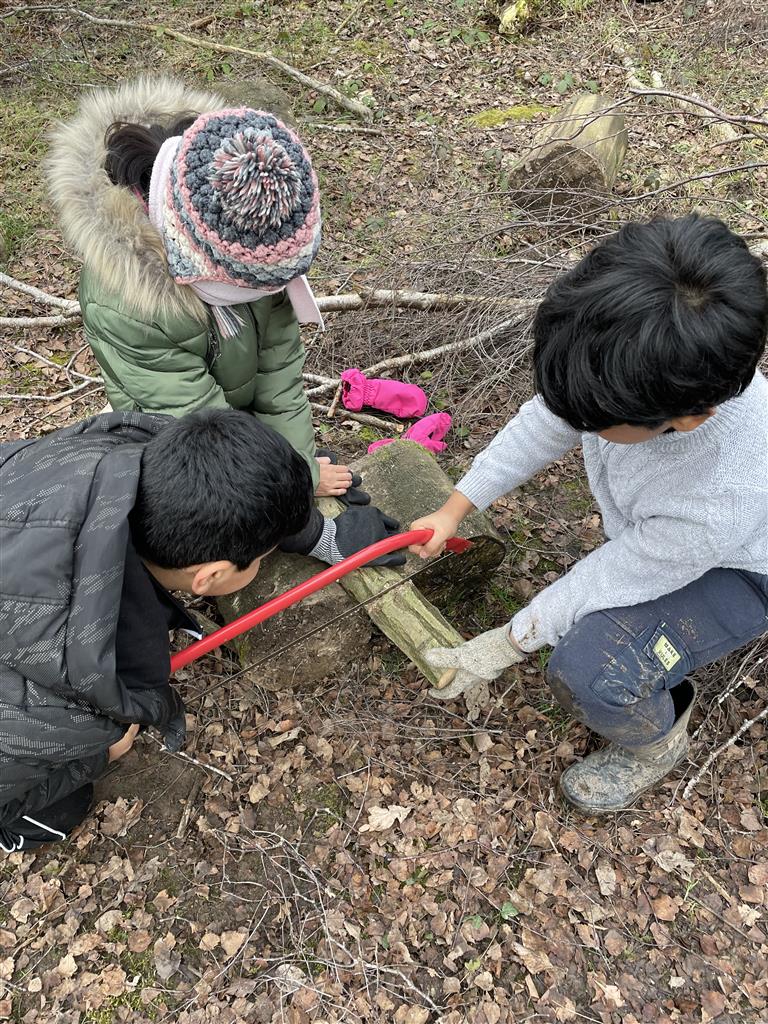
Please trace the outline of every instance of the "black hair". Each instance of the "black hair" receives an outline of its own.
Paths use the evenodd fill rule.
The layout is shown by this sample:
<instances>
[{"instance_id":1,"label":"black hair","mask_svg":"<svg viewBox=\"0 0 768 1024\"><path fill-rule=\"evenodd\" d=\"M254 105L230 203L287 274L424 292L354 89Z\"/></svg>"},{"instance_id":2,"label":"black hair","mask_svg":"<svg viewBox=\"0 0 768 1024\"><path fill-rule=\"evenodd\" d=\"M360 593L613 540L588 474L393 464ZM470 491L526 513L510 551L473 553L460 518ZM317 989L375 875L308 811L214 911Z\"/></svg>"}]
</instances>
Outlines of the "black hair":
<instances>
[{"instance_id":1,"label":"black hair","mask_svg":"<svg viewBox=\"0 0 768 1024\"><path fill-rule=\"evenodd\" d=\"M172 124L164 126L158 123L149 125L119 121L111 124L105 134L105 145L107 150L104 168L113 184L138 190L146 201L148 197L153 164L162 145L167 139L182 134L194 121L197 115L191 113L178 116Z\"/></svg>"},{"instance_id":2,"label":"black hair","mask_svg":"<svg viewBox=\"0 0 768 1024\"><path fill-rule=\"evenodd\" d=\"M130 519L132 539L138 554L162 568L178 569L213 561L229 560L242 570L287 537L299 533L308 523L313 506L312 477L307 463L284 438L246 412L227 408L197 411L177 420L172 420L144 445L137 497Z\"/></svg>"},{"instance_id":3,"label":"black hair","mask_svg":"<svg viewBox=\"0 0 768 1024\"><path fill-rule=\"evenodd\" d=\"M702 413L741 393L754 376L768 333L768 293L765 269L743 241L720 220L693 214L680 218L628 224L594 248L574 269L553 282L537 311L534 324L534 372L536 389L549 409L580 431L597 431L624 424L655 428L672 418Z\"/></svg>"}]
</instances>

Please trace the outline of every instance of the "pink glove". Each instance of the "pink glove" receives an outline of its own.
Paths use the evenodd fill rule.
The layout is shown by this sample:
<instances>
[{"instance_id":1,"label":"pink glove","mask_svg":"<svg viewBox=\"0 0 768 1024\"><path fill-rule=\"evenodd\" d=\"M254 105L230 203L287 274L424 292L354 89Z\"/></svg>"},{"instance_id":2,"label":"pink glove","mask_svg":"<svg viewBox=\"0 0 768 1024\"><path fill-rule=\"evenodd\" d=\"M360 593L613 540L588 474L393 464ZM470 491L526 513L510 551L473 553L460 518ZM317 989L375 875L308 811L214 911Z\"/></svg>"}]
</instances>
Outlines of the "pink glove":
<instances>
[{"instance_id":1,"label":"pink glove","mask_svg":"<svg viewBox=\"0 0 768 1024\"><path fill-rule=\"evenodd\" d=\"M446 435L452 424L452 417L446 413L435 413L416 422L402 435L403 439L415 441L431 451L437 453L443 451L447 447L442 438ZM368 448L368 454L380 447L393 443L394 439L382 439L371 444Z\"/></svg>"},{"instance_id":2,"label":"pink glove","mask_svg":"<svg viewBox=\"0 0 768 1024\"><path fill-rule=\"evenodd\" d=\"M381 379L368 380L358 369L348 369L341 374L342 388L342 400L344 407L352 411L360 411L364 405L390 413L401 418L421 417L427 408L428 400L424 391L417 386L398 381Z\"/></svg>"}]
</instances>

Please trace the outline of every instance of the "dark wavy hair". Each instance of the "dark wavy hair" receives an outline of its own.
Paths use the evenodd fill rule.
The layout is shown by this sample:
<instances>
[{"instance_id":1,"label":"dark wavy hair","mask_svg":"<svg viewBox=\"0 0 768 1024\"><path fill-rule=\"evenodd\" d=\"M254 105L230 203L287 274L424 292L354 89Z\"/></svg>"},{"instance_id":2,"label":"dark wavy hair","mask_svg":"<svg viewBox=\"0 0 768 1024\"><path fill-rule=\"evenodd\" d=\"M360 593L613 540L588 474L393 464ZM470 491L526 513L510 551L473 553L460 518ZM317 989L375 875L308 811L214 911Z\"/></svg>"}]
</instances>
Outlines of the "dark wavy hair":
<instances>
[{"instance_id":1,"label":"dark wavy hair","mask_svg":"<svg viewBox=\"0 0 768 1024\"><path fill-rule=\"evenodd\" d=\"M628 224L598 245L572 270L553 282L535 316L533 358L536 389L549 409L580 431L597 431L624 424L656 428L672 418L701 413L741 393L751 381L765 347L768 330L768 293L765 269L743 241L720 220L693 214L680 218Z\"/></svg>"},{"instance_id":2,"label":"dark wavy hair","mask_svg":"<svg viewBox=\"0 0 768 1024\"><path fill-rule=\"evenodd\" d=\"M187 113L179 116L172 124L166 126L156 123L150 125L118 121L111 124L105 134L106 155L104 168L113 184L137 190L146 201L148 195L153 164L162 145L169 138L182 134L196 120L197 114Z\"/></svg>"}]
</instances>

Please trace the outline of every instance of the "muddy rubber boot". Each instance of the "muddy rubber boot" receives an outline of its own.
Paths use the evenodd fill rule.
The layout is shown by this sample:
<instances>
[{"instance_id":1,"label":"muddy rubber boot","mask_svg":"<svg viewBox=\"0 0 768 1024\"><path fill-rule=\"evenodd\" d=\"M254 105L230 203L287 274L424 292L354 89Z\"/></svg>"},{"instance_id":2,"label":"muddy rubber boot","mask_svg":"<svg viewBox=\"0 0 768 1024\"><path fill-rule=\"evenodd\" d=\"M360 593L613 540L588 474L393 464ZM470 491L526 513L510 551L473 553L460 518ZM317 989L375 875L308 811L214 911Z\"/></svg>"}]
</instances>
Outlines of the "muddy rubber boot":
<instances>
[{"instance_id":1,"label":"muddy rubber boot","mask_svg":"<svg viewBox=\"0 0 768 1024\"><path fill-rule=\"evenodd\" d=\"M632 805L639 795L662 779L682 760L688 749L687 728L695 698L695 686L686 680L671 691L677 711L677 717L671 731L658 741L629 749L611 744L566 769L560 780L560 790L565 799L578 810L589 814L610 813L622 810Z\"/></svg>"}]
</instances>

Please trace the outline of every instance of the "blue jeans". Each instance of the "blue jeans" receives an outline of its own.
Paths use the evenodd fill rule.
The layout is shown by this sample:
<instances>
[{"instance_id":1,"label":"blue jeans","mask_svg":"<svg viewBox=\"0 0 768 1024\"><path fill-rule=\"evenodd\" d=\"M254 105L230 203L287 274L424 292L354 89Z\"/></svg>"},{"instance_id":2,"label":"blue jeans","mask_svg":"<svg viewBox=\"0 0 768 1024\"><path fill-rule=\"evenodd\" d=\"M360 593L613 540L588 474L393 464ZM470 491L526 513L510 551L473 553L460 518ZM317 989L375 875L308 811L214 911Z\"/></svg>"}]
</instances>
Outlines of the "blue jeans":
<instances>
[{"instance_id":1,"label":"blue jeans","mask_svg":"<svg viewBox=\"0 0 768 1024\"><path fill-rule=\"evenodd\" d=\"M547 680L557 700L574 717L605 738L630 748L660 740L672 727L677 716L674 690L692 670L713 662L768 631L768 576L738 570L715 568L682 589L643 604L591 613L576 623L555 647L547 668Z\"/></svg>"}]
</instances>

